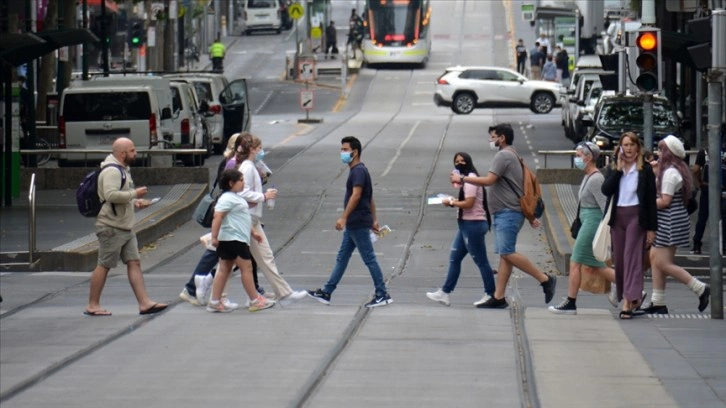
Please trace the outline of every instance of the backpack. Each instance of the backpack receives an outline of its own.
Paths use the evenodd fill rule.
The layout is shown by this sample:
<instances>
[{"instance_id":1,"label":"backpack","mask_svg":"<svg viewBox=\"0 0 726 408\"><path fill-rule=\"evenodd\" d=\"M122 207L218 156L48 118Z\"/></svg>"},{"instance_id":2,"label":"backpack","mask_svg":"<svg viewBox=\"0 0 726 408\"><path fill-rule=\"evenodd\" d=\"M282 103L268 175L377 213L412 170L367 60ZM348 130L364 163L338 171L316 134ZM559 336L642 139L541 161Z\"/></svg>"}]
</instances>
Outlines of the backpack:
<instances>
[{"instance_id":1,"label":"backpack","mask_svg":"<svg viewBox=\"0 0 726 408\"><path fill-rule=\"evenodd\" d=\"M95 217L99 214L102 207L105 202L101 200L98 194L98 179L101 172L108 167L116 167L121 173L121 184L120 189L123 189L126 181L126 174L122 166L115 164L108 164L92 172L85 176L76 192L77 205L80 213L86 217ZM116 215L115 205L112 204L114 215Z\"/></svg>"},{"instance_id":2,"label":"backpack","mask_svg":"<svg viewBox=\"0 0 726 408\"><path fill-rule=\"evenodd\" d=\"M522 158L517 155L518 158L522 167L523 181L523 189L524 194L520 195L509 180L505 177L504 179L515 194L519 200L522 213L528 221L532 222L536 219L540 218L543 214L545 206L542 197L541 188L534 174L524 163Z\"/></svg>"}]
</instances>

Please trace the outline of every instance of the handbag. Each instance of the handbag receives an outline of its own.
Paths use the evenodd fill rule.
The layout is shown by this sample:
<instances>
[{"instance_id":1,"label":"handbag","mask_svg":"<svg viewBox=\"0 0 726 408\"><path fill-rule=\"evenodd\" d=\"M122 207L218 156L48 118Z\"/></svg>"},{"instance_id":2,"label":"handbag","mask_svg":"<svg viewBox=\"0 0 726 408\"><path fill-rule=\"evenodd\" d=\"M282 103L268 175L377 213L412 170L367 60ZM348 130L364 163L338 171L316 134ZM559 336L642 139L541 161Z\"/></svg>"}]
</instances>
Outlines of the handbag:
<instances>
[{"instance_id":1,"label":"handbag","mask_svg":"<svg viewBox=\"0 0 726 408\"><path fill-rule=\"evenodd\" d=\"M607 210L597 229L593 239L592 247L594 258L601 262L604 262L610 259L612 251L611 232L610 226L608 225L611 217L611 213L614 199L611 199Z\"/></svg>"},{"instance_id":2,"label":"handbag","mask_svg":"<svg viewBox=\"0 0 726 408\"><path fill-rule=\"evenodd\" d=\"M576 240L579 231L581 227L581 221L579 217L580 209L580 205L578 202L578 206L576 216L571 225L570 229L572 238Z\"/></svg>"},{"instance_id":3,"label":"handbag","mask_svg":"<svg viewBox=\"0 0 726 408\"><path fill-rule=\"evenodd\" d=\"M611 287L611 283L601 275L593 272L591 267L583 266L581 272L580 289L591 293L600 294L609 293Z\"/></svg>"},{"instance_id":4,"label":"handbag","mask_svg":"<svg viewBox=\"0 0 726 408\"><path fill-rule=\"evenodd\" d=\"M198 204L194 212L193 217L195 221L205 228L209 228L211 227L214 214L214 208L218 199L213 196L214 188L210 193L203 196L201 200Z\"/></svg>"}]
</instances>

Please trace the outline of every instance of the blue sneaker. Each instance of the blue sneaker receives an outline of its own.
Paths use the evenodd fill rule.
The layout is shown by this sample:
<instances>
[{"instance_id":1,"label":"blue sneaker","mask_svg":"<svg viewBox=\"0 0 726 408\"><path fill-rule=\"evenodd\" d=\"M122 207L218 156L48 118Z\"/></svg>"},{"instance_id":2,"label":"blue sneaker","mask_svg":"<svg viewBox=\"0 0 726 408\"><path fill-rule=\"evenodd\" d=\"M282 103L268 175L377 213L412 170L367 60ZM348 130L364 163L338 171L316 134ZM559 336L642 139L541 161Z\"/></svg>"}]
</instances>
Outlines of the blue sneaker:
<instances>
[{"instance_id":1,"label":"blue sneaker","mask_svg":"<svg viewBox=\"0 0 726 408\"><path fill-rule=\"evenodd\" d=\"M382 296L377 296L365 305L367 308L371 308L388 305L389 304L394 302L388 293L387 293Z\"/></svg>"}]
</instances>

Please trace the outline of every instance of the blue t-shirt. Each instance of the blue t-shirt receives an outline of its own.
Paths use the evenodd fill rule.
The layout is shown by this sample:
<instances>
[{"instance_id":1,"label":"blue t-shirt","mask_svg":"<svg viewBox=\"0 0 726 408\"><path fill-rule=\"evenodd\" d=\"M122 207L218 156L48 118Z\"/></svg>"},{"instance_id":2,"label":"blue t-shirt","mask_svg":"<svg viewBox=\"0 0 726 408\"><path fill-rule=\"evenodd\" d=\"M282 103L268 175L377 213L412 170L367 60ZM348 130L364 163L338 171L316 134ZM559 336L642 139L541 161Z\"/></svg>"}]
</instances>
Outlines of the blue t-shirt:
<instances>
[{"instance_id":1,"label":"blue t-shirt","mask_svg":"<svg viewBox=\"0 0 726 408\"><path fill-rule=\"evenodd\" d=\"M222 194L219 198L215 206L215 212L227 212L226 216L223 218L218 237L218 241L238 241L250 244L250 240L251 218L247 201L236 193L229 191Z\"/></svg>"},{"instance_id":2,"label":"blue t-shirt","mask_svg":"<svg viewBox=\"0 0 726 408\"><path fill-rule=\"evenodd\" d=\"M358 204L349 216L346 223L346 228L351 229L372 228L373 224L373 217L371 212L372 184L370 176L367 169L363 163L359 163L352 168L350 170L346 185L346 192L344 202L344 208L346 208L355 186L362 186L362 194Z\"/></svg>"}]
</instances>

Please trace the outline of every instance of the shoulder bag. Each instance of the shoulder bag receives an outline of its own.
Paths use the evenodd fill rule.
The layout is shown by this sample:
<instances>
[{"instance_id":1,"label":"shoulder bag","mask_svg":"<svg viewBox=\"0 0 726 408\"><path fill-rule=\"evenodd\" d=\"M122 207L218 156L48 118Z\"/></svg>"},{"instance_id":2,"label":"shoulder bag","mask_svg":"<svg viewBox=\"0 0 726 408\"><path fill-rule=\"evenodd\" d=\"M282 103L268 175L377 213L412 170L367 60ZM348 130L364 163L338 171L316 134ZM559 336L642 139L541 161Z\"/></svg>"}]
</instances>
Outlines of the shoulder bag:
<instances>
[{"instance_id":1,"label":"shoulder bag","mask_svg":"<svg viewBox=\"0 0 726 408\"><path fill-rule=\"evenodd\" d=\"M610 221L612 208L615 200L613 195L611 199L605 214L598 227L594 236L592 246L594 258L601 262L605 262L611 258L612 248L611 233L611 229L608 222Z\"/></svg>"}]
</instances>

